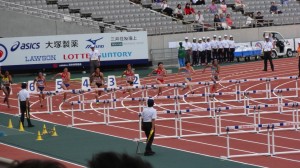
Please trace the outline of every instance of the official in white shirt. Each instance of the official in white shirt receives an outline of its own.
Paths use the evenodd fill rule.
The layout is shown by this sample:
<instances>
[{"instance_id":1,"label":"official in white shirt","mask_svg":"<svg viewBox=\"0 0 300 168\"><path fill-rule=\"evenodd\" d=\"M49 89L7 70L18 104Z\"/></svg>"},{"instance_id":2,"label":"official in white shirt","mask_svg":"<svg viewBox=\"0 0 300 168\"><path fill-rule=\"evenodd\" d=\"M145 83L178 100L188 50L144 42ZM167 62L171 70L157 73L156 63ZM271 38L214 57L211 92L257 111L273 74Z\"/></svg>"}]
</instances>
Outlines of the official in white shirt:
<instances>
[{"instance_id":1,"label":"official in white shirt","mask_svg":"<svg viewBox=\"0 0 300 168\"><path fill-rule=\"evenodd\" d=\"M219 63L223 62L223 50L224 50L222 42L222 37L220 36L219 35L217 43L218 49L218 55L217 59Z\"/></svg>"},{"instance_id":2,"label":"official in white shirt","mask_svg":"<svg viewBox=\"0 0 300 168\"><path fill-rule=\"evenodd\" d=\"M199 38L198 43L198 50L199 54L198 59L198 64L201 65L199 64L204 65L205 63L205 48L204 43L203 43L201 38Z\"/></svg>"},{"instance_id":3,"label":"official in white shirt","mask_svg":"<svg viewBox=\"0 0 300 168\"><path fill-rule=\"evenodd\" d=\"M212 57L213 59L217 59L218 55L217 57L218 53L218 48L217 41L216 37L218 36L214 35L213 38L212 42L211 40L212 53Z\"/></svg>"},{"instance_id":4,"label":"official in white shirt","mask_svg":"<svg viewBox=\"0 0 300 168\"><path fill-rule=\"evenodd\" d=\"M234 61L234 57L235 45L235 40L234 42L233 37L231 34L228 42L229 44L229 62L233 62Z\"/></svg>"},{"instance_id":5,"label":"official in white shirt","mask_svg":"<svg viewBox=\"0 0 300 168\"><path fill-rule=\"evenodd\" d=\"M91 51L89 52L90 68L90 75L92 75L97 67L100 67L100 54L98 50L95 50L95 46L93 45L91 45Z\"/></svg>"},{"instance_id":6,"label":"official in white shirt","mask_svg":"<svg viewBox=\"0 0 300 168\"><path fill-rule=\"evenodd\" d=\"M212 51L210 37L205 38L207 39L206 46L206 56L207 64L211 63L211 59Z\"/></svg>"},{"instance_id":7,"label":"official in white shirt","mask_svg":"<svg viewBox=\"0 0 300 168\"><path fill-rule=\"evenodd\" d=\"M223 57L225 62L228 62L229 60L229 45L228 40L229 42L228 37L225 33L224 37L224 41L223 39L222 44L224 49L223 50Z\"/></svg>"},{"instance_id":8,"label":"official in white shirt","mask_svg":"<svg viewBox=\"0 0 300 168\"><path fill-rule=\"evenodd\" d=\"M192 51L192 44L188 41L188 37L185 37L185 40L182 44L185 49L186 53L185 61L191 62L191 59L190 59Z\"/></svg>"},{"instance_id":9,"label":"official in white shirt","mask_svg":"<svg viewBox=\"0 0 300 168\"><path fill-rule=\"evenodd\" d=\"M193 38L192 49L192 56L193 60L192 61L192 65L195 66L197 65L198 51L198 46L196 38Z\"/></svg>"},{"instance_id":10,"label":"official in white shirt","mask_svg":"<svg viewBox=\"0 0 300 168\"><path fill-rule=\"evenodd\" d=\"M144 108L142 114L141 112L142 126L142 130L144 131L147 138L147 142L144 154L146 156L154 155L155 153L152 149L151 147L154 139L155 133L155 121L157 117L157 113L156 109L153 108L154 104L154 100L152 99L148 99L147 103L148 105L149 106Z\"/></svg>"},{"instance_id":11,"label":"official in white shirt","mask_svg":"<svg viewBox=\"0 0 300 168\"><path fill-rule=\"evenodd\" d=\"M272 41L271 43L269 40L269 36L265 36L265 42L264 42L262 47L264 54L264 67L263 71L267 71L267 61L269 60L271 67L272 71L274 71L274 66L272 60L271 54L273 47Z\"/></svg>"},{"instance_id":12,"label":"official in white shirt","mask_svg":"<svg viewBox=\"0 0 300 168\"><path fill-rule=\"evenodd\" d=\"M30 96L28 91L26 89L27 85L26 83L22 83L21 86L22 90L18 93L18 99L20 103L20 108L19 106L21 113L21 117L20 119L23 126L24 128L24 120L26 114L27 119L28 127L33 127L35 126L31 123L30 116L30 107L29 100Z\"/></svg>"}]
</instances>

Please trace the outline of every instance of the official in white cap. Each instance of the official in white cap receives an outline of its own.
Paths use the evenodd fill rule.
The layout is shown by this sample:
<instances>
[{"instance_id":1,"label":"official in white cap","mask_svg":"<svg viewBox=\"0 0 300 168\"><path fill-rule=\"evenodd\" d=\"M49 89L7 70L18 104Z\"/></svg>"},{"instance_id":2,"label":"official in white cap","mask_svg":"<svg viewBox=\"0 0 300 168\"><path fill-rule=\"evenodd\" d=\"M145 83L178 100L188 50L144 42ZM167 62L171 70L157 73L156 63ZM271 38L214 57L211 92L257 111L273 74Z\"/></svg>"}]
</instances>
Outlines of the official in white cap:
<instances>
[{"instance_id":1,"label":"official in white cap","mask_svg":"<svg viewBox=\"0 0 300 168\"><path fill-rule=\"evenodd\" d=\"M212 48L211 45L210 37L207 37L206 48L206 58L207 64L211 63Z\"/></svg>"},{"instance_id":2,"label":"official in white cap","mask_svg":"<svg viewBox=\"0 0 300 168\"><path fill-rule=\"evenodd\" d=\"M228 37L225 33L223 41L222 40L223 49L224 47L223 52L223 56L224 62L228 62L229 60L229 42Z\"/></svg>"},{"instance_id":3,"label":"official in white cap","mask_svg":"<svg viewBox=\"0 0 300 168\"><path fill-rule=\"evenodd\" d=\"M218 36L217 46L218 48L218 55L217 59L219 63L223 62L223 52L224 48L222 42L222 37L220 36Z\"/></svg>"},{"instance_id":4,"label":"official in white cap","mask_svg":"<svg viewBox=\"0 0 300 168\"><path fill-rule=\"evenodd\" d=\"M197 65L198 52L198 48L197 39L195 38L193 38L192 47L192 64L190 65L195 66Z\"/></svg>"},{"instance_id":5,"label":"official in white cap","mask_svg":"<svg viewBox=\"0 0 300 168\"><path fill-rule=\"evenodd\" d=\"M216 40L217 36L215 35L213 35L213 40L211 41L212 53L212 59L217 59L218 55L218 51L217 38Z\"/></svg>"},{"instance_id":6,"label":"official in white cap","mask_svg":"<svg viewBox=\"0 0 300 168\"><path fill-rule=\"evenodd\" d=\"M97 67L100 67L100 54L98 50L95 50L95 45L92 45L90 46L91 50L89 53L90 69L90 75L92 75Z\"/></svg>"},{"instance_id":7,"label":"official in white cap","mask_svg":"<svg viewBox=\"0 0 300 168\"><path fill-rule=\"evenodd\" d=\"M270 43L269 36L266 35L265 38L265 40L262 47L264 54L264 67L263 71L267 71L267 61L269 60L272 71L274 71L274 66L272 61L271 52L272 54L273 45L271 41Z\"/></svg>"},{"instance_id":8,"label":"official in white cap","mask_svg":"<svg viewBox=\"0 0 300 168\"><path fill-rule=\"evenodd\" d=\"M188 37L185 37L185 40L182 44L182 45L185 49L186 53L185 57L185 61L189 61L190 63L190 59L192 52L192 42L191 44L188 40Z\"/></svg>"},{"instance_id":9,"label":"official in white cap","mask_svg":"<svg viewBox=\"0 0 300 168\"><path fill-rule=\"evenodd\" d=\"M198 65L204 65L205 63L205 45L202 41L202 38L199 38L198 43L198 61L197 59Z\"/></svg>"},{"instance_id":10,"label":"official in white cap","mask_svg":"<svg viewBox=\"0 0 300 168\"><path fill-rule=\"evenodd\" d=\"M228 42L229 44L229 62L233 62L234 61L234 57L235 45L235 41L233 40L233 36L232 35L228 36L230 37ZM239 58L238 61L239 63Z\"/></svg>"}]
</instances>

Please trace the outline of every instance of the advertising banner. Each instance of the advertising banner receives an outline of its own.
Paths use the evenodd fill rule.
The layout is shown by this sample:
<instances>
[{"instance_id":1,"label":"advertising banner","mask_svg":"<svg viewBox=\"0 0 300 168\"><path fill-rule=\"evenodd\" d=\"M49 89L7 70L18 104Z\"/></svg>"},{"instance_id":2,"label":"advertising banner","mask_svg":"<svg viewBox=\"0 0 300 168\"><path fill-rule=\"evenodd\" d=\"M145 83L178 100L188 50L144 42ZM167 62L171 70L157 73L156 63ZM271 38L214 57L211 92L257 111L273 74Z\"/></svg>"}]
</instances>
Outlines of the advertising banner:
<instances>
[{"instance_id":1,"label":"advertising banner","mask_svg":"<svg viewBox=\"0 0 300 168\"><path fill-rule=\"evenodd\" d=\"M45 36L27 37L5 38L0 38L0 63L4 66L29 66L35 65L37 66L50 65L54 68L59 67L82 66L83 63L89 63L89 54L91 45L94 45L96 50L98 50L100 54L101 65L110 62L110 64L118 64L131 63L135 61L141 63L148 63L148 46L147 33L143 30L138 32L128 32L112 33L90 34L67 35Z\"/></svg>"}]
</instances>

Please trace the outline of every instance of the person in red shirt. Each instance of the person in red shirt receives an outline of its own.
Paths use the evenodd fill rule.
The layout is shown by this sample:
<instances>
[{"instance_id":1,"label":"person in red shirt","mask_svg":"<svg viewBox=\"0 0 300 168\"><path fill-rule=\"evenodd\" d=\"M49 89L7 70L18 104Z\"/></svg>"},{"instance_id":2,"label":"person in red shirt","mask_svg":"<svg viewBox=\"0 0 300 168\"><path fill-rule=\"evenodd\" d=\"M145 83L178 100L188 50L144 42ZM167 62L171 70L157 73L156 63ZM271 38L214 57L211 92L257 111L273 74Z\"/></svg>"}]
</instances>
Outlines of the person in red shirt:
<instances>
[{"instance_id":1,"label":"person in red shirt","mask_svg":"<svg viewBox=\"0 0 300 168\"><path fill-rule=\"evenodd\" d=\"M233 22L231 18L230 14L227 14L226 17L226 21L228 27L229 25L232 29Z\"/></svg>"},{"instance_id":2,"label":"person in red shirt","mask_svg":"<svg viewBox=\"0 0 300 168\"><path fill-rule=\"evenodd\" d=\"M156 79L156 83L159 85L164 83L164 77L166 76L167 72L162 62L159 62L158 65L158 67L151 72L148 76L151 76L152 74L156 74L157 78ZM158 94L157 94L158 96L162 94L162 87L158 87Z\"/></svg>"},{"instance_id":3,"label":"person in red shirt","mask_svg":"<svg viewBox=\"0 0 300 168\"><path fill-rule=\"evenodd\" d=\"M194 8L191 7L190 3L186 3L184 10L185 15L195 14L195 12Z\"/></svg>"}]
</instances>

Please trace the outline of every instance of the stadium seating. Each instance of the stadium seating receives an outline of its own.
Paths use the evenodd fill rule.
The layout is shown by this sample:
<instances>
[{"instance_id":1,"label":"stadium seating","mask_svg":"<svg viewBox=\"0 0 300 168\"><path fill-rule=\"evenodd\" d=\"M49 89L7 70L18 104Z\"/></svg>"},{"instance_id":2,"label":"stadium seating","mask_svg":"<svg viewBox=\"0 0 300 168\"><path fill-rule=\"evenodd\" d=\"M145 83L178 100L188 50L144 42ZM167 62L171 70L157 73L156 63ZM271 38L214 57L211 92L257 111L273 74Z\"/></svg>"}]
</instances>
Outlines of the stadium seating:
<instances>
[{"instance_id":1,"label":"stadium seating","mask_svg":"<svg viewBox=\"0 0 300 168\"><path fill-rule=\"evenodd\" d=\"M65 16L63 21L68 21L68 17L68 14L71 18L69 21L75 21L80 25L89 26L93 26L99 29L100 28L108 27L117 31L127 30L138 30L140 29L147 30L149 35L191 32L196 31L191 23L194 21L194 15L185 15L183 21L167 16L160 12L160 4L152 3L152 0L141 0L141 4L137 4L127 0L5 0L5 1L29 7L24 13L37 15L40 13L33 10L37 9L54 12L48 15L50 19L61 19L61 16ZM286 6L279 4L278 7L282 14L270 14L269 10L272 0L267 0L263 1L259 0L243 0L246 5L245 9L245 13L255 13L258 11L262 12L265 20L269 20L273 23L265 26L288 24L300 24L300 3L296 0L290 0L288 5ZM230 8L228 10L236 28L241 28L248 27L245 25L247 17L240 12L236 12ZM206 23L213 25L214 14L208 13L205 9L211 2L207 0L205 5L193 5L194 11L202 11ZM182 8L190 0L173 0L168 2L169 6L174 9L177 4L182 4ZM227 0L226 4L234 4L234 0ZM97 22L102 23L102 26L98 24Z\"/></svg>"}]
</instances>

